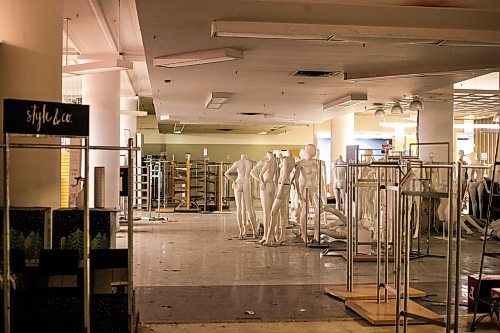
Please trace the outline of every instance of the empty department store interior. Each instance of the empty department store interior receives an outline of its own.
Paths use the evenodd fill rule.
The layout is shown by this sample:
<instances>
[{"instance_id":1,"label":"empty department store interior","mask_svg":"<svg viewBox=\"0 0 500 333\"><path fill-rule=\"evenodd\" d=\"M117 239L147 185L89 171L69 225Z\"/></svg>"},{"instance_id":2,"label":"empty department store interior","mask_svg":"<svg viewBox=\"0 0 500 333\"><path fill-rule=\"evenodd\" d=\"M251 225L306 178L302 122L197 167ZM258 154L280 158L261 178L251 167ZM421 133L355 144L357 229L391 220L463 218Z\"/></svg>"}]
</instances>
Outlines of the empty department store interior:
<instances>
[{"instance_id":1,"label":"empty department store interior","mask_svg":"<svg viewBox=\"0 0 500 333\"><path fill-rule=\"evenodd\" d=\"M1 230L0 267L1 324L4 332L453 332L500 332L500 324L500 1L490 0L0 0L0 135Z\"/></svg>"}]
</instances>

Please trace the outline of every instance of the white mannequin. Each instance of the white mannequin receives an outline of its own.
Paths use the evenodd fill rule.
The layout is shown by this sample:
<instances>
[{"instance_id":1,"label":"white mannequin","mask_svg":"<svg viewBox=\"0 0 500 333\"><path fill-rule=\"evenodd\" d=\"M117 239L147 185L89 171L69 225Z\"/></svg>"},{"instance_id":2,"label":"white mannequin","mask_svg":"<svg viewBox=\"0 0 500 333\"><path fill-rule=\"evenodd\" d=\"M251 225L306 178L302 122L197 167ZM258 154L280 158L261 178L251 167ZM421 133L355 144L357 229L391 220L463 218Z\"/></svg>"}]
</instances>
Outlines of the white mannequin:
<instances>
[{"instance_id":1,"label":"white mannequin","mask_svg":"<svg viewBox=\"0 0 500 333\"><path fill-rule=\"evenodd\" d=\"M288 151L288 155L282 158L279 167L279 171L278 184L276 190L276 195L273 202L271 212L271 224L266 237L267 241L263 245L271 245L274 240L275 229L278 229L276 241L280 245L284 240L284 233L288 219L288 211L287 206L290 195L290 190L291 186L290 175L295 165L295 160L290 151ZM278 219L279 221L279 227L278 224Z\"/></svg>"},{"instance_id":2,"label":"white mannequin","mask_svg":"<svg viewBox=\"0 0 500 333\"><path fill-rule=\"evenodd\" d=\"M303 241L307 243L307 217L308 213L306 207L312 208L314 211L314 220L316 221L318 217L318 166L317 161L313 159L316 153L315 145L309 144L305 146L305 155L303 159L297 163L296 170L293 181L298 193L299 200L301 204L300 219L301 236ZM314 237L316 241L319 241L319 233L317 229L315 231Z\"/></svg>"},{"instance_id":3,"label":"white mannequin","mask_svg":"<svg viewBox=\"0 0 500 333\"><path fill-rule=\"evenodd\" d=\"M346 194L345 190L346 184L346 163L343 159L342 155L338 155L340 156L334 161L333 172L333 186L334 194L336 201L336 209L343 211L345 202ZM341 207L341 201L342 203L342 210Z\"/></svg>"},{"instance_id":4,"label":"white mannequin","mask_svg":"<svg viewBox=\"0 0 500 333\"><path fill-rule=\"evenodd\" d=\"M314 158L318 161L318 168L321 164L321 191L321 203L320 207L322 207L327 204L327 200L326 195L327 197L326 184L326 168L325 161L321 160L320 159L320 150L316 148L316 154Z\"/></svg>"},{"instance_id":5,"label":"white mannequin","mask_svg":"<svg viewBox=\"0 0 500 333\"><path fill-rule=\"evenodd\" d=\"M471 200L472 206L472 216L479 216L478 211L479 209L479 214L482 210L482 195L484 191L480 191L479 186L482 182L484 177L484 171L481 169L471 168L470 171L468 183L468 189ZM473 152L469 154L470 165L473 166L483 166L477 159L477 153Z\"/></svg>"},{"instance_id":6,"label":"white mannequin","mask_svg":"<svg viewBox=\"0 0 500 333\"><path fill-rule=\"evenodd\" d=\"M260 183L260 198L263 210L264 230L263 238L259 242L263 244L267 242L267 237L271 223L271 211L275 193L276 185L276 176L277 171L276 162L272 152L267 152L265 158L258 162L251 171L250 174L256 181Z\"/></svg>"},{"instance_id":7,"label":"white mannequin","mask_svg":"<svg viewBox=\"0 0 500 333\"><path fill-rule=\"evenodd\" d=\"M360 195L361 211L361 220L368 220L369 224L373 224L375 219L374 212L375 214L375 205L374 198L375 188L367 188L361 187L359 191ZM361 168L361 179L367 180L376 178L375 169L369 166L365 166ZM362 162L364 164L371 164L374 160L373 154L373 150L369 149L364 150L364 154Z\"/></svg>"},{"instance_id":8,"label":"white mannequin","mask_svg":"<svg viewBox=\"0 0 500 333\"><path fill-rule=\"evenodd\" d=\"M292 183L293 185L291 189L290 199L291 217L292 222L296 223L299 222L300 218L300 210L301 210L299 197L298 196L298 190L297 186L293 181ZM295 162L296 164L305 157L305 151L304 149L300 149L299 153L299 157L295 157ZM295 179L296 169L294 168L292 172L292 179ZM299 184L304 182L299 179ZM299 175L299 177L303 177L301 176Z\"/></svg>"},{"instance_id":9,"label":"white mannequin","mask_svg":"<svg viewBox=\"0 0 500 333\"><path fill-rule=\"evenodd\" d=\"M253 206L252 190L250 173L255 163L255 162L247 158L246 154L241 154L241 158L232 165L225 173L226 178L233 182L232 186L234 191L237 210L237 219L239 227L239 238L241 239L245 238L246 233L245 228L245 224L247 215L251 223L253 231L253 236L256 237L258 229L258 227ZM236 170L238 174L236 179L230 175Z\"/></svg>"}]
</instances>

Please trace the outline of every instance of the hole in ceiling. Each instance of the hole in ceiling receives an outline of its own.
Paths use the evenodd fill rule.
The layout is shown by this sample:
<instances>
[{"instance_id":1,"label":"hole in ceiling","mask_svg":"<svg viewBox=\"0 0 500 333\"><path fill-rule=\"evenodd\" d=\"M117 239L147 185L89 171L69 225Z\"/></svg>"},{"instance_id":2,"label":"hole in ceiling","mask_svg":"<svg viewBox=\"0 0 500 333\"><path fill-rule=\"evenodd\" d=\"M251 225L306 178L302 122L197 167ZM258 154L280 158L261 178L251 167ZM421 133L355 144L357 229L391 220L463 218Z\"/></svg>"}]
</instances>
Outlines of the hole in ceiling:
<instances>
[{"instance_id":1,"label":"hole in ceiling","mask_svg":"<svg viewBox=\"0 0 500 333\"><path fill-rule=\"evenodd\" d=\"M333 77L341 73L339 72L341 71L311 71L303 70L299 70L295 72L290 76L301 77Z\"/></svg>"},{"instance_id":2,"label":"hole in ceiling","mask_svg":"<svg viewBox=\"0 0 500 333\"><path fill-rule=\"evenodd\" d=\"M218 128L217 131L226 132L234 131L234 129L230 128Z\"/></svg>"},{"instance_id":3,"label":"hole in ceiling","mask_svg":"<svg viewBox=\"0 0 500 333\"><path fill-rule=\"evenodd\" d=\"M250 116L262 115L264 113L256 112L241 112L236 114Z\"/></svg>"}]
</instances>

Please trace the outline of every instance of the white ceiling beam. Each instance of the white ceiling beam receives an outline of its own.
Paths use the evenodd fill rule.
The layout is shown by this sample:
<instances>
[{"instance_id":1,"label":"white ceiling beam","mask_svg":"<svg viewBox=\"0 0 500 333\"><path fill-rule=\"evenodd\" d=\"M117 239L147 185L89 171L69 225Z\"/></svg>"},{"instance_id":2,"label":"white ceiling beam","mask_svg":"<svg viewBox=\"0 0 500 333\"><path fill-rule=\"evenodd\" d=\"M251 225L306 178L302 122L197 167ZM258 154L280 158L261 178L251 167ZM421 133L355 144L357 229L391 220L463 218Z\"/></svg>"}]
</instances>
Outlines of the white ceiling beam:
<instances>
[{"instance_id":1,"label":"white ceiling beam","mask_svg":"<svg viewBox=\"0 0 500 333\"><path fill-rule=\"evenodd\" d=\"M98 1L99 0L87 0L97 20L103 34L112 52L118 54L119 52L116 41L115 41L110 29L103 11Z\"/></svg>"},{"instance_id":2,"label":"white ceiling beam","mask_svg":"<svg viewBox=\"0 0 500 333\"><path fill-rule=\"evenodd\" d=\"M500 69L500 58L498 60L480 63L482 62L473 60L474 63L461 65L451 64L435 66L411 66L410 64L405 68L398 69L394 68L381 71L367 71L359 72L346 70L344 74L344 80L353 81L359 81L363 80L367 81L374 80L386 79L403 78L418 77L437 76L459 74L480 75Z\"/></svg>"},{"instance_id":3,"label":"white ceiling beam","mask_svg":"<svg viewBox=\"0 0 500 333\"><path fill-rule=\"evenodd\" d=\"M500 43L500 31L496 30L488 30L477 27L474 29L460 28L428 27L388 26L379 25L375 26L327 24L286 23L276 22L257 22L235 21L221 21L212 21L212 36L227 35L238 37L238 34L243 37L248 36L263 36L267 34L271 36L285 36L289 35L292 40L296 35L305 36L330 36L334 39L353 38L368 38L391 39L401 40L405 39L409 41L418 40L427 40L432 41L439 40L484 43Z\"/></svg>"}]
</instances>

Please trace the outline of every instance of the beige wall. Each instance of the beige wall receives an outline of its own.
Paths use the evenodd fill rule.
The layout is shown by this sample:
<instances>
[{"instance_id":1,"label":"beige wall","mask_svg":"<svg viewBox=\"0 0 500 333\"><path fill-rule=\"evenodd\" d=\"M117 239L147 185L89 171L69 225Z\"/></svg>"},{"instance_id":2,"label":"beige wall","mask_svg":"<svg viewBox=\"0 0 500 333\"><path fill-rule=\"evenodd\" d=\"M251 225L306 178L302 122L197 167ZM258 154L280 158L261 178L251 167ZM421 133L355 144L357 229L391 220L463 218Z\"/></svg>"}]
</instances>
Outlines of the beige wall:
<instances>
[{"instance_id":1,"label":"beige wall","mask_svg":"<svg viewBox=\"0 0 500 333\"><path fill-rule=\"evenodd\" d=\"M181 145L173 144L148 144L143 147L142 154L158 154L161 152L165 152L168 154L168 158L171 159L173 154L176 160L185 160L185 153L191 153L191 159L195 160L203 158L203 149L207 147L209 157L211 161L215 161L232 162L240 158L241 153L245 153L250 159L257 160L262 159L267 151L278 150L282 149L299 150L304 146L302 145L252 145L230 144L226 145L216 144L206 144L208 145L194 144Z\"/></svg>"},{"instance_id":2,"label":"beige wall","mask_svg":"<svg viewBox=\"0 0 500 333\"><path fill-rule=\"evenodd\" d=\"M0 11L0 77L0 122L3 117L3 98L28 99L61 102L62 84L62 43L63 5L62 0L2 0ZM56 150L11 149L10 173L11 177L11 204L19 206L49 206L55 208L60 207L60 152ZM42 139L23 139L23 141L47 142L58 143L58 139Z\"/></svg>"}]
</instances>

